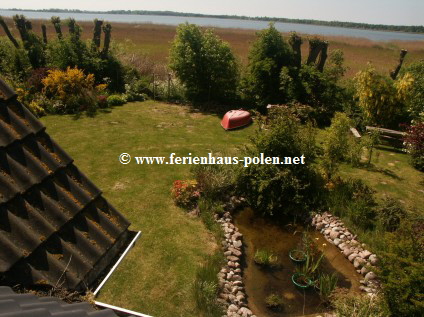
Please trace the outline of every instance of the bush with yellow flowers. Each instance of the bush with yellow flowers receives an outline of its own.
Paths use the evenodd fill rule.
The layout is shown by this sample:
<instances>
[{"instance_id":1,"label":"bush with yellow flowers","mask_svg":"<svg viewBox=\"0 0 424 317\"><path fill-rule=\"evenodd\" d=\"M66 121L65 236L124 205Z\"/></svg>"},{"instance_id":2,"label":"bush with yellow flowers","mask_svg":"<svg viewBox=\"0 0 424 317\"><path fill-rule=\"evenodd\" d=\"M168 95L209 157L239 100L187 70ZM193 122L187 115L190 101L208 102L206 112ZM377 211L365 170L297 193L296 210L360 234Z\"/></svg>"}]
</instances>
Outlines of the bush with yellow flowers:
<instances>
[{"instance_id":1,"label":"bush with yellow flowers","mask_svg":"<svg viewBox=\"0 0 424 317\"><path fill-rule=\"evenodd\" d=\"M85 75L83 71L77 68L71 68L69 67L65 70L56 69L48 71L48 76L42 80L43 86L43 94L54 101L52 107L53 112L62 113L75 113L86 110L89 111L94 111L97 107L97 96L98 90L105 90L105 87L96 87L95 84L94 74Z\"/></svg>"}]
</instances>

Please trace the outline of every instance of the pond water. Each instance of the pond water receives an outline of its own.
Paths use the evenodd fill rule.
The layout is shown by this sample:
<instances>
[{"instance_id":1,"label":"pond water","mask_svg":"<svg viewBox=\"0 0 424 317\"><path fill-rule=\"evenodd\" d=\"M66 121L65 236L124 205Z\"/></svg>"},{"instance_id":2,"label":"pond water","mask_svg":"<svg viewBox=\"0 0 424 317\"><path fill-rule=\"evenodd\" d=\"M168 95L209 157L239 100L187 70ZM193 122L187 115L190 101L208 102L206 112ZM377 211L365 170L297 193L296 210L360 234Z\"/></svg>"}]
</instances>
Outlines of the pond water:
<instances>
[{"instance_id":1,"label":"pond water","mask_svg":"<svg viewBox=\"0 0 424 317\"><path fill-rule=\"evenodd\" d=\"M312 288L305 291L299 289L293 285L291 278L296 266L290 259L288 255L290 250L294 249L300 243L304 229L301 225L291 225L281 226L273 224L262 218L258 218L251 209L245 209L235 216L235 224L244 237L245 254L244 273L244 280L249 308L258 316L265 317L298 316L320 313L327 311L326 307L322 305L318 293ZM342 255L337 247L327 242L321 234L311 229L311 235L325 255L321 269L325 273L336 273L338 277L338 286L346 288L353 292L359 292L361 275L357 273L351 263ZM267 249L278 255L281 268L274 270L266 270L255 264L253 259L256 249ZM281 312L270 311L266 306L265 299L272 293L282 296L285 306Z\"/></svg>"}]
</instances>

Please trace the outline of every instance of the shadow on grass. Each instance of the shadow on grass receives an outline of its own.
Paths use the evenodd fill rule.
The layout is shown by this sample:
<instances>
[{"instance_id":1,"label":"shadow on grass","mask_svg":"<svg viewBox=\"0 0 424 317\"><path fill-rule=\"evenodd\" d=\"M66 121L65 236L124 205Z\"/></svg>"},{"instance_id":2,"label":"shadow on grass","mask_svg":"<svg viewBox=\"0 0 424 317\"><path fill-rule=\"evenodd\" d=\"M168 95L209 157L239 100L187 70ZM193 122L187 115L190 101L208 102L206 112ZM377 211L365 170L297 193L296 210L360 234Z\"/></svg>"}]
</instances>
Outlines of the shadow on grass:
<instances>
[{"instance_id":1,"label":"shadow on grass","mask_svg":"<svg viewBox=\"0 0 424 317\"><path fill-rule=\"evenodd\" d=\"M376 167L374 164L361 163L361 164L357 166L357 168L369 171L370 172L380 173L384 175L400 181L401 180L403 180L404 179L396 174L396 173L389 169L381 168Z\"/></svg>"}]
</instances>

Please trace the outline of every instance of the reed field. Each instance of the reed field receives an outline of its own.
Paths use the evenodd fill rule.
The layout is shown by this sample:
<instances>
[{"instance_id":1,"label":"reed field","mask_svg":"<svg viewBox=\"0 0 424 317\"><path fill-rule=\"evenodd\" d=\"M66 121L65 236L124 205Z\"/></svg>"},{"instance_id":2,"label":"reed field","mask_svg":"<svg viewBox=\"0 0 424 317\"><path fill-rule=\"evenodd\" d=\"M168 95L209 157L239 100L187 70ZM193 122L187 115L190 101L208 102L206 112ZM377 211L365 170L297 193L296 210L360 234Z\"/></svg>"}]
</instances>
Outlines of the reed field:
<instances>
[{"instance_id":1,"label":"reed field","mask_svg":"<svg viewBox=\"0 0 424 317\"><path fill-rule=\"evenodd\" d=\"M424 41L417 41L409 42L405 41L375 42L368 39L338 36L325 36L324 38L330 42L329 51L340 49L345 53L345 64L348 68L346 77L351 78L360 70L365 68L368 62L372 63L377 70L386 74L397 65L400 49L408 49L408 54L405 60L405 65L424 58ZM135 55L142 58L143 62L149 65L154 65L160 69L167 65L170 46L176 33L176 26L149 24L120 23L112 23L112 36L115 46L119 51L121 55ZM255 38L256 31L243 29L214 28L217 35L228 42L242 65L247 65L249 49ZM41 35L41 24L46 23L48 36L53 37L57 36L50 21L32 20L33 30ZM93 22L77 22L83 29L82 36L87 39L92 39ZM304 59L308 53L307 38L312 36L305 34L302 49ZM10 19L4 19L11 28L14 22ZM65 21L63 21L62 26L63 32L67 29ZM12 33L19 37L16 28L12 28ZM0 36L4 36L2 29L0 29ZM288 33L283 35L287 37Z\"/></svg>"}]
</instances>

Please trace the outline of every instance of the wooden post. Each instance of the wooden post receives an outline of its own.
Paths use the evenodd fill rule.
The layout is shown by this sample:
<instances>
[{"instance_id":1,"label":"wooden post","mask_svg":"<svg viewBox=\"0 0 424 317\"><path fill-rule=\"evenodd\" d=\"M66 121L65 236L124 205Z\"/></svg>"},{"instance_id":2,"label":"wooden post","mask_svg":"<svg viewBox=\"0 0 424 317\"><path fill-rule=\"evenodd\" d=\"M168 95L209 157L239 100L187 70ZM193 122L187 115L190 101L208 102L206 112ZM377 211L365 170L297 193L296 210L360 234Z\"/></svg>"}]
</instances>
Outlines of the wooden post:
<instances>
[{"instance_id":1,"label":"wooden post","mask_svg":"<svg viewBox=\"0 0 424 317\"><path fill-rule=\"evenodd\" d=\"M401 68L405 57L407 53L407 50L403 49L402 49L400 53L400 57L399 62L396 68L392 71L390 73L391 78L394 80L396 79L399 72Z\"/></svg>"},{"instance_id":2,"label":"wooden post","mask_svg":"<svg viewBox=\"0 0 424 317\"><path fill-rule=\"evenodd\" d=\"M101 43L101 38L102 26L103 22L104 21L95 19L94 22L93 39L92 44L93 42L93 50L99 50Z\"/></svg>"},{"instance_id":3,"label":"wooden post","mask_svg":"<svg viewBox=\"0 0 424 317\"><path fill-rule=\"evenodd\" d=\"M13 19L18 30L20 34L22 40L25 46L28 41L28 33L26 20L24 16L22 15L15 15L13 18Z\"/></svg>"},{"instance_id":4,"label":"wooden post","mask_svg":"<svg viewBox=\"0 0 424 317\"><path fill-rule=\"evenodd\" d=\"M317 65L317 69L322 72L323 72L326 60L327 60L328 54L327 56L328 47L329 43L327 41L323 41L321 44L321 52L319 56L318 64Z\"/></svg>"},{"instance_id":5,"label":"wooden post","mask_svg":"<svg viewBox=\"0 0 424 317\"><path fill-rule=\"evenodd\" d=\"M45 24L43 24L41 25L42 31L43 40L44 44L48 45L46 44L48 44L47 33L47 28Z\"/></svg>"},{"instance_id":6,"label":"wooden post","mask_svg":"<svg viewBox=\"0 0 424 317\"><path fill-rule=\"evenodd\" d=\"M52 16L51 21L54 26L55 30L57 34L58 39L61 40L63 37L61 27L61 21L59 17Z\"/></svg>"},{"instance_id":7,"label":"wooden post","mask_svg":"<svg viewBox=\"0 0 424 317\"><path fill-rule=\"evenodd\" d=\"M104 36L104 45L102 53L103 57L106 57L109 51L110 44L111 40L111 33L112 27L110 24L106 24L103 28Z\"/></svg>"},{"instance_id":8,"label":"wooden post","mask_svg":"<svg viewBox=\"0 0 424 317\"><path fill-rule=\"evenodd\" d=\"M294 32L292 32L289 39L289 43L291 46L294 53L295 62L295 66L299 69L301 68L301 52L302 38L299 36Z\"/></svg>"},{"instance_id":9,"label":"wooden post","mask_svg":"<svg viewBox=\"0 0 424 317\"><path fill-rule=\"evenodd\" d=\"M315 64L316 60L318 56L321 51L321 45L322 41L318 38L311 38L313 39L309 39L309 55L307 61L307 65Z\"/></svg>"},{"instance_id":10,"label":"wooden post","mask_svg":"<svg viewBox=\"0 0 424 317\"><path fill-rule=\"evenodd\" d=\"M4 18L0 16L0 24L4 30L5 33L9 39L13 44L16 47L14 48L19 48L19 44L18 43L14 37L11 33L7 25L3 19Z\"/></svg>"}]
</instances>

